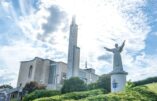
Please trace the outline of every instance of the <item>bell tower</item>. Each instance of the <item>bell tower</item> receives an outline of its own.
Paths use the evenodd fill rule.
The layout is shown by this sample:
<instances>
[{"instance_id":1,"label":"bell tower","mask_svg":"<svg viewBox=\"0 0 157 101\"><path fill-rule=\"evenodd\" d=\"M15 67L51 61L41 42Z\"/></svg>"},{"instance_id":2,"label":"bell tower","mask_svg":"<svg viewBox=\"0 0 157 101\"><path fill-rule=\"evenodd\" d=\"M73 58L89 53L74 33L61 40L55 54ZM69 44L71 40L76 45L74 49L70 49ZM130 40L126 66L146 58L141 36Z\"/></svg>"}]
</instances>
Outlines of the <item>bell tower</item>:
<instances>
[{"instance_id":1,"label":"bell tower","mask_svg":"<svg viewBox=\"0 0 157 101\"><path fill-rule=\"evenodd\" d=\"M70 27L69 43L68 50L68 64L67 77L68 79L72 77L78 77L79 68L80 56L80 49L81 48L77 47L77 39L78 25L77 25L75 20L75 16L73 16L72 21Z\"/></svg>"}]
</instances>

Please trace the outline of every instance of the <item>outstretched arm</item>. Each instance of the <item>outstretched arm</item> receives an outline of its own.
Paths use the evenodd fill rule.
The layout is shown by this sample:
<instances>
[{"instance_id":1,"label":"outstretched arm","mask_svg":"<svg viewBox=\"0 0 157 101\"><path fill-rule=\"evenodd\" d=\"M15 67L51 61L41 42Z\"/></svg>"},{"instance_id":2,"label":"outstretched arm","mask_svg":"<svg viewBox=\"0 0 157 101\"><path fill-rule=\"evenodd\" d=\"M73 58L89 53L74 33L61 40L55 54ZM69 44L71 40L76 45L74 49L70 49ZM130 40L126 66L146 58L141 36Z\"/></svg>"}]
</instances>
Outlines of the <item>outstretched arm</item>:
<instances>
[{"instance_id":1,"label":"outstretched arm","mask_svg":"<svg viewBox=\"0 0 157 101\"><path fill-rule=\"evenodd\" d=\"M125 39L124 41L120 47L120 50L119 50L121 53L125 44Z\"/></svg>"},{"instance_id":2,"label":"outstretched arm","mask_svg":"<svg viewBox=\"0 0 157 101\"><path fill-rule=\"evenodd\" d=\"M112 49L110 49L106 47L103 48L107 50L107 51L111 51L112 53Z\"/></svg>"}]
</instances>

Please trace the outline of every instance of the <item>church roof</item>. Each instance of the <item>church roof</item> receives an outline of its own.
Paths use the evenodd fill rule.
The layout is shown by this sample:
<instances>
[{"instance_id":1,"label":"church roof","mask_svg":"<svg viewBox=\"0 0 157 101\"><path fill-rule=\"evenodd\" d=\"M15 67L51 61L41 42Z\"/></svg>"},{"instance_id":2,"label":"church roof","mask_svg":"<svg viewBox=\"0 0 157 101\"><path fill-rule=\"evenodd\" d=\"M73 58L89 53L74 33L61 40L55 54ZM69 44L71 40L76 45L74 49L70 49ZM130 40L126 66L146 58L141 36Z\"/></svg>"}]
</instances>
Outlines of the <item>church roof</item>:
<instances>
[{"instance_id":1,"label":"church roof","mask_svg":"<svg viewBox=\"0 0 157 101\"><path fill-rule=\"evenodd\" d=\"M47 60L48 60L53 62L55 62L49 59L44 59L39 57L35 57L34 59L26 61L20 61L23 62L29 62L33 61L37 59L44 60L42 61Z\"/></svg>"}]
</instances>

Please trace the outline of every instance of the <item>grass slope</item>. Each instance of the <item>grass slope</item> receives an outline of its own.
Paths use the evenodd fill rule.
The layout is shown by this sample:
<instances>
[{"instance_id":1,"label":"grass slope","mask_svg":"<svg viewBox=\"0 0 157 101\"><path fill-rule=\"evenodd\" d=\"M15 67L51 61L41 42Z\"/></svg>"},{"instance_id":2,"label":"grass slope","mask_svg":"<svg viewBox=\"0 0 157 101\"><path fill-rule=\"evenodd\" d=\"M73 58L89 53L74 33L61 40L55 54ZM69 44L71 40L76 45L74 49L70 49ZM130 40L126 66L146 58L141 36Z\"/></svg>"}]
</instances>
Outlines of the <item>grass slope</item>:
<instances>
[{"instance_id":1,"label":"grass slope","mask_svg":"<svg viewBox=\"0 0 157 101\"><path fill-rule=\"evenodd\" d=\"M118 93L110 93L106 94L103 90L100 89L87 91L78 92L74 92L58 95L49 97L45 97L34 100L32 101L157 101L157 83L152 83L148 84L129 88L124 89L126 90Z\"/></svg>"},{"instance_id":2,"label":"grass slope","mask_svg":"<svg viewBox=\"0 0 157 101\"><path fill-rule=\"evenodd\" d=\"M40 98L32 101L157 101L157 94L151 91L145 86L136 86L138 87L128 88L124 91L117 93L109 93L107 94L103 92L104 91L98 89L96 90L85 91L79 92L73 92L60 95L59 95L48 97Z\"/></svg>"},{"instance_id":3,"label":"grass slope","mask_svg":"<svg viewBox=\"0 0 157 101\"><path fill-rule=\"evenodd\" d=\"M157 93L157 83L149 83L151 84L146 84L147 87L152 91L156 93Z\"/></svg>"}]
</instances>

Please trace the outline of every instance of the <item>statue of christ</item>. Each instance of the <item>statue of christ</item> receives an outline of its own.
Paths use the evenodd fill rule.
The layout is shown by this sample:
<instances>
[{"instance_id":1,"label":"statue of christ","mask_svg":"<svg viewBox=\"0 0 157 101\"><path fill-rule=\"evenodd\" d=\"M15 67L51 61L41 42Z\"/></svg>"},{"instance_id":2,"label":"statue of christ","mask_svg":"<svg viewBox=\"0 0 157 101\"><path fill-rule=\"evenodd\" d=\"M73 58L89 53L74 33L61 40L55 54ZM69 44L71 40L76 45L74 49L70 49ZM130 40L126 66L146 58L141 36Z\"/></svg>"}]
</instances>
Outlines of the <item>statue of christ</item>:
<instances>
[{"instance_id":1,"label":"statue of christ","mask_svg":"<svg viewBox=\"0 0 157 101\"><path fill-rule=\"evenodd\" d=\"M125 44L125 39L121 46L118 46L118 44L115 44L115 48L111 49L104 47L104 49L106 49L108 51L113 53L114 54L113 59L113 70L116 70L123 69L121 55L120 54L122 51Z\"/></svg>"}]
</instances>

